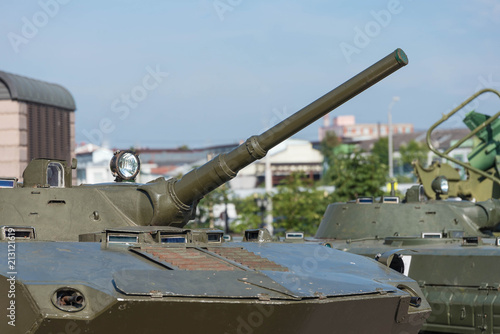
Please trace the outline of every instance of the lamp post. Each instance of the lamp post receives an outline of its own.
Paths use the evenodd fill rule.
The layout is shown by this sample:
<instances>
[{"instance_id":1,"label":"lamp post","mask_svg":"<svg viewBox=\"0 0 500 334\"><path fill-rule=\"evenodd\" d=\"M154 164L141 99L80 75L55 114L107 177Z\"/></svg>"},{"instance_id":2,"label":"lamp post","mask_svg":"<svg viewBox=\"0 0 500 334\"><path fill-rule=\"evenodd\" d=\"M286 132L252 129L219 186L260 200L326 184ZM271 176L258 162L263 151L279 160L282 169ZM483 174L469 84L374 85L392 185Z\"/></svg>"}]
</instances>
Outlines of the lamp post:
<instances>
[{"instance_id":1,"label":"lamp post","mask_svg":"<svg viewBox=\"0 0 500 334\"><path fill-rule=\"evenodd\" d=\"M272 209L272 198L271 194L272 190L272 176L271 163L269 153L265 158L265 187L267 198L266 213L265 226L272 236L274 233L273 220Z\"/></svg>"},{"instance_id":2,"label":"lamp post","mask_svg":"<svg viewBox=\"0 0 500 334\"><path fill-rule=\"evenodd\" d=\"M394 177L393 170L393 143L392 118L391 112L395 103L401 99L397 96L394 96L388 108L388 148L389 170L389 176L391 179Z\"/></svg>"},{"instance_id":3,"label":"lamp post","mask_svg":"<svg viewBox=\"0 0 500 334\"><path fill-rule=\"evenodd\" d=\"M228 204L227 197L225 196L223 197L225 206L224 211L224 225L225 229L224 232L225 234L229 234L230 230L229 229L229 225L228 208Z\"/></svg>"}]
</instances>

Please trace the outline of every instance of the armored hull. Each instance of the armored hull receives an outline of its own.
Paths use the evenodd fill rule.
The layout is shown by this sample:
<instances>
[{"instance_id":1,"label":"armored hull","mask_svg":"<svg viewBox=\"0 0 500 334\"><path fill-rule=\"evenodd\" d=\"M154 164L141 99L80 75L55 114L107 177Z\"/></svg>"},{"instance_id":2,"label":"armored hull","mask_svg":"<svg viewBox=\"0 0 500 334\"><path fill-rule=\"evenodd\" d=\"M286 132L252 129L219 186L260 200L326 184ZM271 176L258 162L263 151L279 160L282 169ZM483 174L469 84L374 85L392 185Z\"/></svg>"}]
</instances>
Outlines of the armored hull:
<instances>
[{"instance_id":1,"label":"armored hull","mask_svg":"<svg viewBox=\"0 0 500 334\"><path fill-rule=\"evenodd\" d=\"M253 242L181 245L149 244L122 245L103 242L16 242L15 250L16 261L11 271L5 269L9 265L5 259L1 260L1 291L12 291L12 298L1 297L1 309L8 310L13 300L12 317L0 323L1 333L57 333L61 332L122 333L151 333L163 330L191 333L305 333L332 328L341 333L373 333L374 328L383 333L417 333L431 310L425 300L416 306L414 297L423 295L415 282L368 258L342 252L315 244L291 244L271 242ZM78 295L78 303L63 304L64 295ZM8 243L0 243L2 252L8 253ZM11 277L15 277L15 286L11 284Z\"/></svg>"},{"instance_id":2,"label":"armored hull","mask_svg":"<svg viewBox=\"0 0 500 334\"><path fill-rule=\"evenodd\" d=\"M487 245L469 241L464 243L463 239L439 240L427 240L419 238L410 238L396 237L381 241L364 241L347 243L338 241L331 243L333 247L372 258L377 256L386 259L392 258L387 265L392 265L394 269L403 271L407 275L417 281L432 309L432 313L422 328L426 331L440 333L500 333L500 273L500 248L496 245Z\"/></svg>"}]
</instances>

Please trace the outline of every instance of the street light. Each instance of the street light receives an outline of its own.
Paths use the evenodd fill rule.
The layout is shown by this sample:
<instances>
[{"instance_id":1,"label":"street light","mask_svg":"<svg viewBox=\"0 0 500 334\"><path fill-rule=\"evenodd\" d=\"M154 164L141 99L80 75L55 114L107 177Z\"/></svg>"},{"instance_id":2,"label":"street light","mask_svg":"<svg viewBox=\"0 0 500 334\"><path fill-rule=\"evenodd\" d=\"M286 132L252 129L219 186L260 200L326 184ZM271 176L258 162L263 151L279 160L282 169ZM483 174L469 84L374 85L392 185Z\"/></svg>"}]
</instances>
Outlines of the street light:
<instances>
[{"instance_id":1,"label":"street light","mask_svg":"<svg viewBox=\"0 0 500 334\"><path fill-rule=\"evenodd\" d=\"M275 234L274 233L273 220L272 209L272 196L271 196L273 181L272 183L272 178L271 161L269 153L265 158L265 187L267 198L266 213L265 226L268 230L271 235Z\"/></svg>"},{"instance_id":2,"label":"street light","mask_svg":"<svg viewBox=\"0 0 500 334\"><path fill-rule=\"evenodd\" d=\"M388 156L389 162L389 176L391 179L394 177L393 170L393 147L392 140L393 142L392 121L392 116L391 114L392 108L396 102L400 100L399 96L394 96L388 108L388 152L389 158Z\"/></svg>"}]
</instances>

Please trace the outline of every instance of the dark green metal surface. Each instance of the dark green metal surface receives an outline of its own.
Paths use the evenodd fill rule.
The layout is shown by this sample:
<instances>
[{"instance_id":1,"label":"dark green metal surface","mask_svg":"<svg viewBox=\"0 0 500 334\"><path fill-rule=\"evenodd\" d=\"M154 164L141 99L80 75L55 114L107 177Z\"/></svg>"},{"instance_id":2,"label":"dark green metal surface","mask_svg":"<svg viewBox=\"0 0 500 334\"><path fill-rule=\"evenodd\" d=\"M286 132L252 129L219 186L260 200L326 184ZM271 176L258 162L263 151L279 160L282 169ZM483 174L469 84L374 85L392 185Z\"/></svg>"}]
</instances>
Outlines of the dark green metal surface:
<instances>
[{"instance_id":1,"label":"dark green metal surface","mask_svg":"<svg viewBox=\"0 0 500 334\"><path fill-rule=\"evenodd\" d=\"M58 333L70 325L75 331L97 333L151 333L176 330L185 333L247 333L247 325L253 333L308 333L312 330L325 330L333 326L341 333L371 333L374 327L385 333L417 333L431 309L424 299L419 307L410 306L411 295L423 296L416 282L368 258L339 251L315 244L291 244L276 242L254 242L184 245L138 243L133 246L110 244L104 242L16 242L16 274L15 299L0 297L0 308L6 310L11 299L16 303L16 327L9 326L7 321L0 321L0 332L5 333ZM251 270L252 261L241 260L244 265L237 270L166 269L150 259L136 255L133 249L151 247L167 256L166 262L178 261L174 254L195 246L215 258L218 250L240 249L278 265L287 270ZM84 299L84 308L70 313L57 308L51 298L59 289L76 289ZM0 291L12 290L7 279L10 275L6 257L0 259ZM7 242L0 244L0 251L7 253ZM142 227L134 229L141 234ZM200 261L194 256L191 261Z\"/></svg>"}]
</instances>

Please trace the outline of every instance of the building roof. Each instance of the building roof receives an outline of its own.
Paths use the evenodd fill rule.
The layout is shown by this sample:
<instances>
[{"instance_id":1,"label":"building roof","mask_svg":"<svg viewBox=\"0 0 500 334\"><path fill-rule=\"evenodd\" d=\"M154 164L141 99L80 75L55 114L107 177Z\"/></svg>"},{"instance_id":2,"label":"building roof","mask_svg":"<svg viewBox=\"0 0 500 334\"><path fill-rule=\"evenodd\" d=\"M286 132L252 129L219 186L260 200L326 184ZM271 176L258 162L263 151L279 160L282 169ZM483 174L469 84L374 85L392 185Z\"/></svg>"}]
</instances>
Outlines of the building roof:
<instances>
[{"instance_id":1,"label":"building roof","mask_svg":"<svg viewBox=\"0 0 500 334\"><path fill-rule=\"evenodd\" d=\"M70 92L65 88L59 85L29 78L1 71L0 72L0 100L16 100L26 102L30 102L53 106L72 111L76 109L75 102Z\"/></svg>"}]
</instances>

